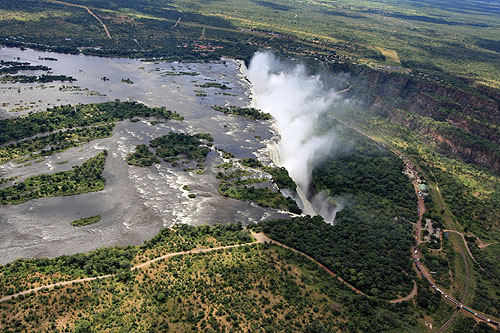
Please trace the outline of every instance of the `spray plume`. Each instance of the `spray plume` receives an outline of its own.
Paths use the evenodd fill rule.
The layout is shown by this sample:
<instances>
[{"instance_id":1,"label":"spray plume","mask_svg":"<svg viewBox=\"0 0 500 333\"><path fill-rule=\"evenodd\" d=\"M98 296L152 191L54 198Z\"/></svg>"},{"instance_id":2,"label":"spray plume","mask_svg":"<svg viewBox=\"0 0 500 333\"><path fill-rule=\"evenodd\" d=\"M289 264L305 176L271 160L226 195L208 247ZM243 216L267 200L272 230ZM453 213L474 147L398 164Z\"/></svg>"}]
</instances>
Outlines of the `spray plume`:
<instances>
[{"instance_id":1,"label":"spray plume","mask_svg":"<svg viewBox=\"0 0 500 333\"><path fill-rule=\"evenodd\" d=\"M270 113L276 120L281 137L281 142L279 148L279 160L273 162L285 167L298 186L300 191L306 196L310 193L312 172L313 167L331 153L335 146L335 136L333 132L320 135L316 135L317 125L322 117L339 97L333 89L328 89L319 75L308 75L305 66L301 65L290 66L280 61L271 52L257 52L252 59L248 71L248 76L253 85L257 106L264 112ZM306 207L305 214L318 213L324 217L328 222L332 223L336 212L335 207L325 208L328 203L323 196L311 199L313 213ZM307 206L302 197L303 206Z\"/></svg>"}]
</instances>

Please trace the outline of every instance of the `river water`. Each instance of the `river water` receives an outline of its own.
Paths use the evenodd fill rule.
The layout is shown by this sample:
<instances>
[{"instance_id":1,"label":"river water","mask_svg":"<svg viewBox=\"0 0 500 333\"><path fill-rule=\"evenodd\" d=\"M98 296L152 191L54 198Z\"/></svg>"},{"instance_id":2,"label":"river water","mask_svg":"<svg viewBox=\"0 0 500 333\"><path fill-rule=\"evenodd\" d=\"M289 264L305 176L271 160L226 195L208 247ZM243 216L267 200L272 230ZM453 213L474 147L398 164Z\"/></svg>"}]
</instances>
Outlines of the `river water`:
<instances>
[{"instance_id":1,"label":"river water","mask_svg":"<svg viewBox=\"0 0 500 333\"><path fill-rule=\"evenodd\" d=\"M250 85L240 70L241 63L230 59L214 63L195 63L191 64L143 62L130 59L114 59L85 56L66 55L11 48L0 48L0 59L6 61L24 61L51 67L54 74L63 74L78 79L74 83L23 84L0 84L0 118L17 117L32 111L36 112L54 105L126 100L136 100L151 106L163 106L184 116L185 121L171 121L155 124L145 120L137 122L123 121L116 126L112 137L94 141L45 158L41 161L19 164L10 162L0 165L0 174L4 177L18 177L19 181L29 176L68 170L107 148L109 152L104 171L106 185L103 191L74 196L43 198L16 205L0 206L0 265L18 258L49 257L86 251L105 246L140 244L155 235L162 228L178 223L187 223L193 225L240 221L244 224L265 219L285 217L283 213L221 196L218 192L217 165L223 161L216 152L211 152L205 164L206 172L202 175L176 168L165 162L155 166L144 168L126 165L125 157L138 144L147 144L150 139L173 131L187 133L210 132L214 138L214 145L234 154L236 158L258 157L266 164L272 163L267 149L279 140L270 121L259 121L226 115L212 110L211 105L248 106L252 101ZM99 214L103 217L99 223L79 228L71 226L70 222L80 218ZM196 87L207 82L225 83L231 90ZM197 72L197 76L169 76L167 72ZM187 184L198 197L189 199L188 193L181 188ZM63 85L81 87L76 91L59 90ZM204 90L207 96L197 96L195 90ZM134 84L122 83L123 78L129 78ZM55 58L59 61L40 60L47 57ZM19 74L42 74L23 72ZM103 81L105 75L110 81Z\"/></svg>"}]
</instances>

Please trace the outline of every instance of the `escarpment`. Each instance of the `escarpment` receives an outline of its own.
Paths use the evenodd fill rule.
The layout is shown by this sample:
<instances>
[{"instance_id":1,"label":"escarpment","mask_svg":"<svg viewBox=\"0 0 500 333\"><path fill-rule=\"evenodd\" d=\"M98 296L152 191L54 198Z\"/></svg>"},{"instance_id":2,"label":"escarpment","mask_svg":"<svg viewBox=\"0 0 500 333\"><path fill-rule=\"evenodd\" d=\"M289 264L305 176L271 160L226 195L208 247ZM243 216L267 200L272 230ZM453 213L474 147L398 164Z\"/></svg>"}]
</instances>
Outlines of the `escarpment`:
<instances>
[{"instance_id":1,"label":"escarpment","mask_svg":"<svg viewBox=\"0 0 500 333\"><path fill-rule=\"evenodd\" d=\"M500 91L489 87L472 85L472 83L462 79L455 86L448 82L436 82L416 78L409 75L394 73L386 73L379 71L368 70L360 74L364 82L364 87L370 96L370 102L375 113L410 129L418 131L426 141L437 146L440 152L459 158L466 162L490 168L500 173Z\"/></svg>"}]
</instances>

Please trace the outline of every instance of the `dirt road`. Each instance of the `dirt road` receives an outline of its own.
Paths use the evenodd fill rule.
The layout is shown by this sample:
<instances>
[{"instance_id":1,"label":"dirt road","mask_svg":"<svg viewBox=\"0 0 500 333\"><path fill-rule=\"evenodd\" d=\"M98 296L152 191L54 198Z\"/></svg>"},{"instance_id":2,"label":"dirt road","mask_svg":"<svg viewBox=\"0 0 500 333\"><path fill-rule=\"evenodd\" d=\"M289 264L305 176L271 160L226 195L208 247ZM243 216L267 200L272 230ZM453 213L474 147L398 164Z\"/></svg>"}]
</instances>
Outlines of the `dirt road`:
<instances>
[{"instance_id":1,"label":"dirt road","mask_svg":"<svg viewBox=\"0 0 500 333\"><path fill-rule=\"evenodd\" d=\"M262 233L256 234L252 232L252 235L257 238L259 242L264 242L279 245L279 246L290 250L294 252L302 255L312 261L327 272L332 276L337 278L341 282L357 293L367 296L366 294L356 288L345 281L341 278L335 273L319 262L310 256L300 251L290 247L272 239L267 237L266 235Z\"/></svg>"},{"instance_id":2,"label":"dirt road","mask_svg":"<svg viewBox=\"0 0 500 333\"><path fill-rule=\"evenodd\" d=\"M81 5L65 2L57 0L44 0L44 1L52 3L64 5L69 6L76 7L84 9L91 15L96 19L97 19L104 29L105 32L108 38L110 39L112 38L107 27L99 17L91 11L88 7Z\"/></svg>"},{"instance_id":3,"label":"dirt road","mask_svg":"<svg viewBox=\"0 0 500 333\"><path fill-rule=\"evenodd\" d=\"M23 295L29 294L29 293L38 291L51 289L57 286L63 286L73 284L86 282L95 280L108 278L114 276L110 274L109 275L105 275L101 276L85 278L68 281L51 284L34 288L24 291L11 295L5 296L1 298L0 299L0 303L11 299L18 296Z\"/></svg>"},{"instance_id":4,"label":"dirt road","mask_svg":"<svg viewBox=\"0 0 500 333\"><path fill-rule=\"evenodd\" d=\"M136 265L131 268L132 271L144 268L155 262L173 257L175 256L202 253L239 247L261 243L265 243L274 244L300 254L312 261L329 273L330 275L335 277L358 294L366 295L339 277L335 273L313 258L306 254L269 238L262 233L258 233L251 231L252 236L256 239L256 242L232 245L210 248L196 249L165 254L165 255L158 257ZM51 284L34 288L11 295L0 298L0 303L21 295L25 295L37 291L51 289L58 286L62 286L79 283L112 277L115 276L112 274L100 276L78 279ZM410 295L406 297L409 298L414 297Z\"/></svg>"},{"instance_id":5,"label":"dirt road","mask_svg":"<svg viewBox=\"0 0 500 333\"><path fill-rule=\"evenodd\" d=\"M332 271L312 257L300 251L267 237L263 232L258 233L250 231L256 242L223 246L211 248L194 249L192 250L169 253L159 257L151 259L145 262L136 265L131 268L131 271L144 268L158 261L170 258L176 256L202 253L240 247L262 243L274 244L299 254L307 258L323 269L329 274L334 277L347 286L352 290L357 293L365 296L370 297L345 281ZM109 278L115 276L115 274L109 274L107 275L71 280L38 287L0 298L0 303L21 295L25 295L36 291L52 289L54 287L86 282L101 279ZM414 282L414 287L411 293L405 297L388 301L392 303L398 303L409 300L415 296L417 292L417 286Z\"/></svg>"},{"instance_id":6,"label":"dirt road","mask_svg":"<svg viewBox=\"0 0 500 333\"><path fill-rule=\"evenodd\" d=\"M400 303L404 301L407 301L411 299L417 295L417 285L415 281L412 282L414 282L414 286L410 294L404 297L397 299L388 301L391 303Z\"/></svg>"}]
</instances>

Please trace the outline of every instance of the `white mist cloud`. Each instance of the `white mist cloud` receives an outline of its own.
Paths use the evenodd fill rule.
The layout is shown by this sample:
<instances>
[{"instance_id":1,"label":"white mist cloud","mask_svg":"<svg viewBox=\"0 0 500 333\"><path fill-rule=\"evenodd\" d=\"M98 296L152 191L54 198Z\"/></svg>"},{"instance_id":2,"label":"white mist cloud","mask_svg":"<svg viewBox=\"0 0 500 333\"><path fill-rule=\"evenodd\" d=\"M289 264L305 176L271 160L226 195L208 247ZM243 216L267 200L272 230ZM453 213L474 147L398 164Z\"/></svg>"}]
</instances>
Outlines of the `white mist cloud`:
<instances>
[{"instance_id":1,"label":"white mist cloud","mask_svg":"<svg viewBox=\"0 0 500 333\"><path fill-rule=\"evenodd\" d=\"M257 106L264 112L270 113L276 120L281 136L281 143L279 149L281 165L287 169L291 176L305 194L310 191L311 176L313 167L333 150L335 143L335 137L333 132L323 135L315 135L315 130L321 118L338 97L334 90L326 88L320 77L315 75L308 75L304 65L289 67L279 61L271 52L257 52L251 61L248 72L248 76L253 85Z\"/></svg>"}]
</instances>

